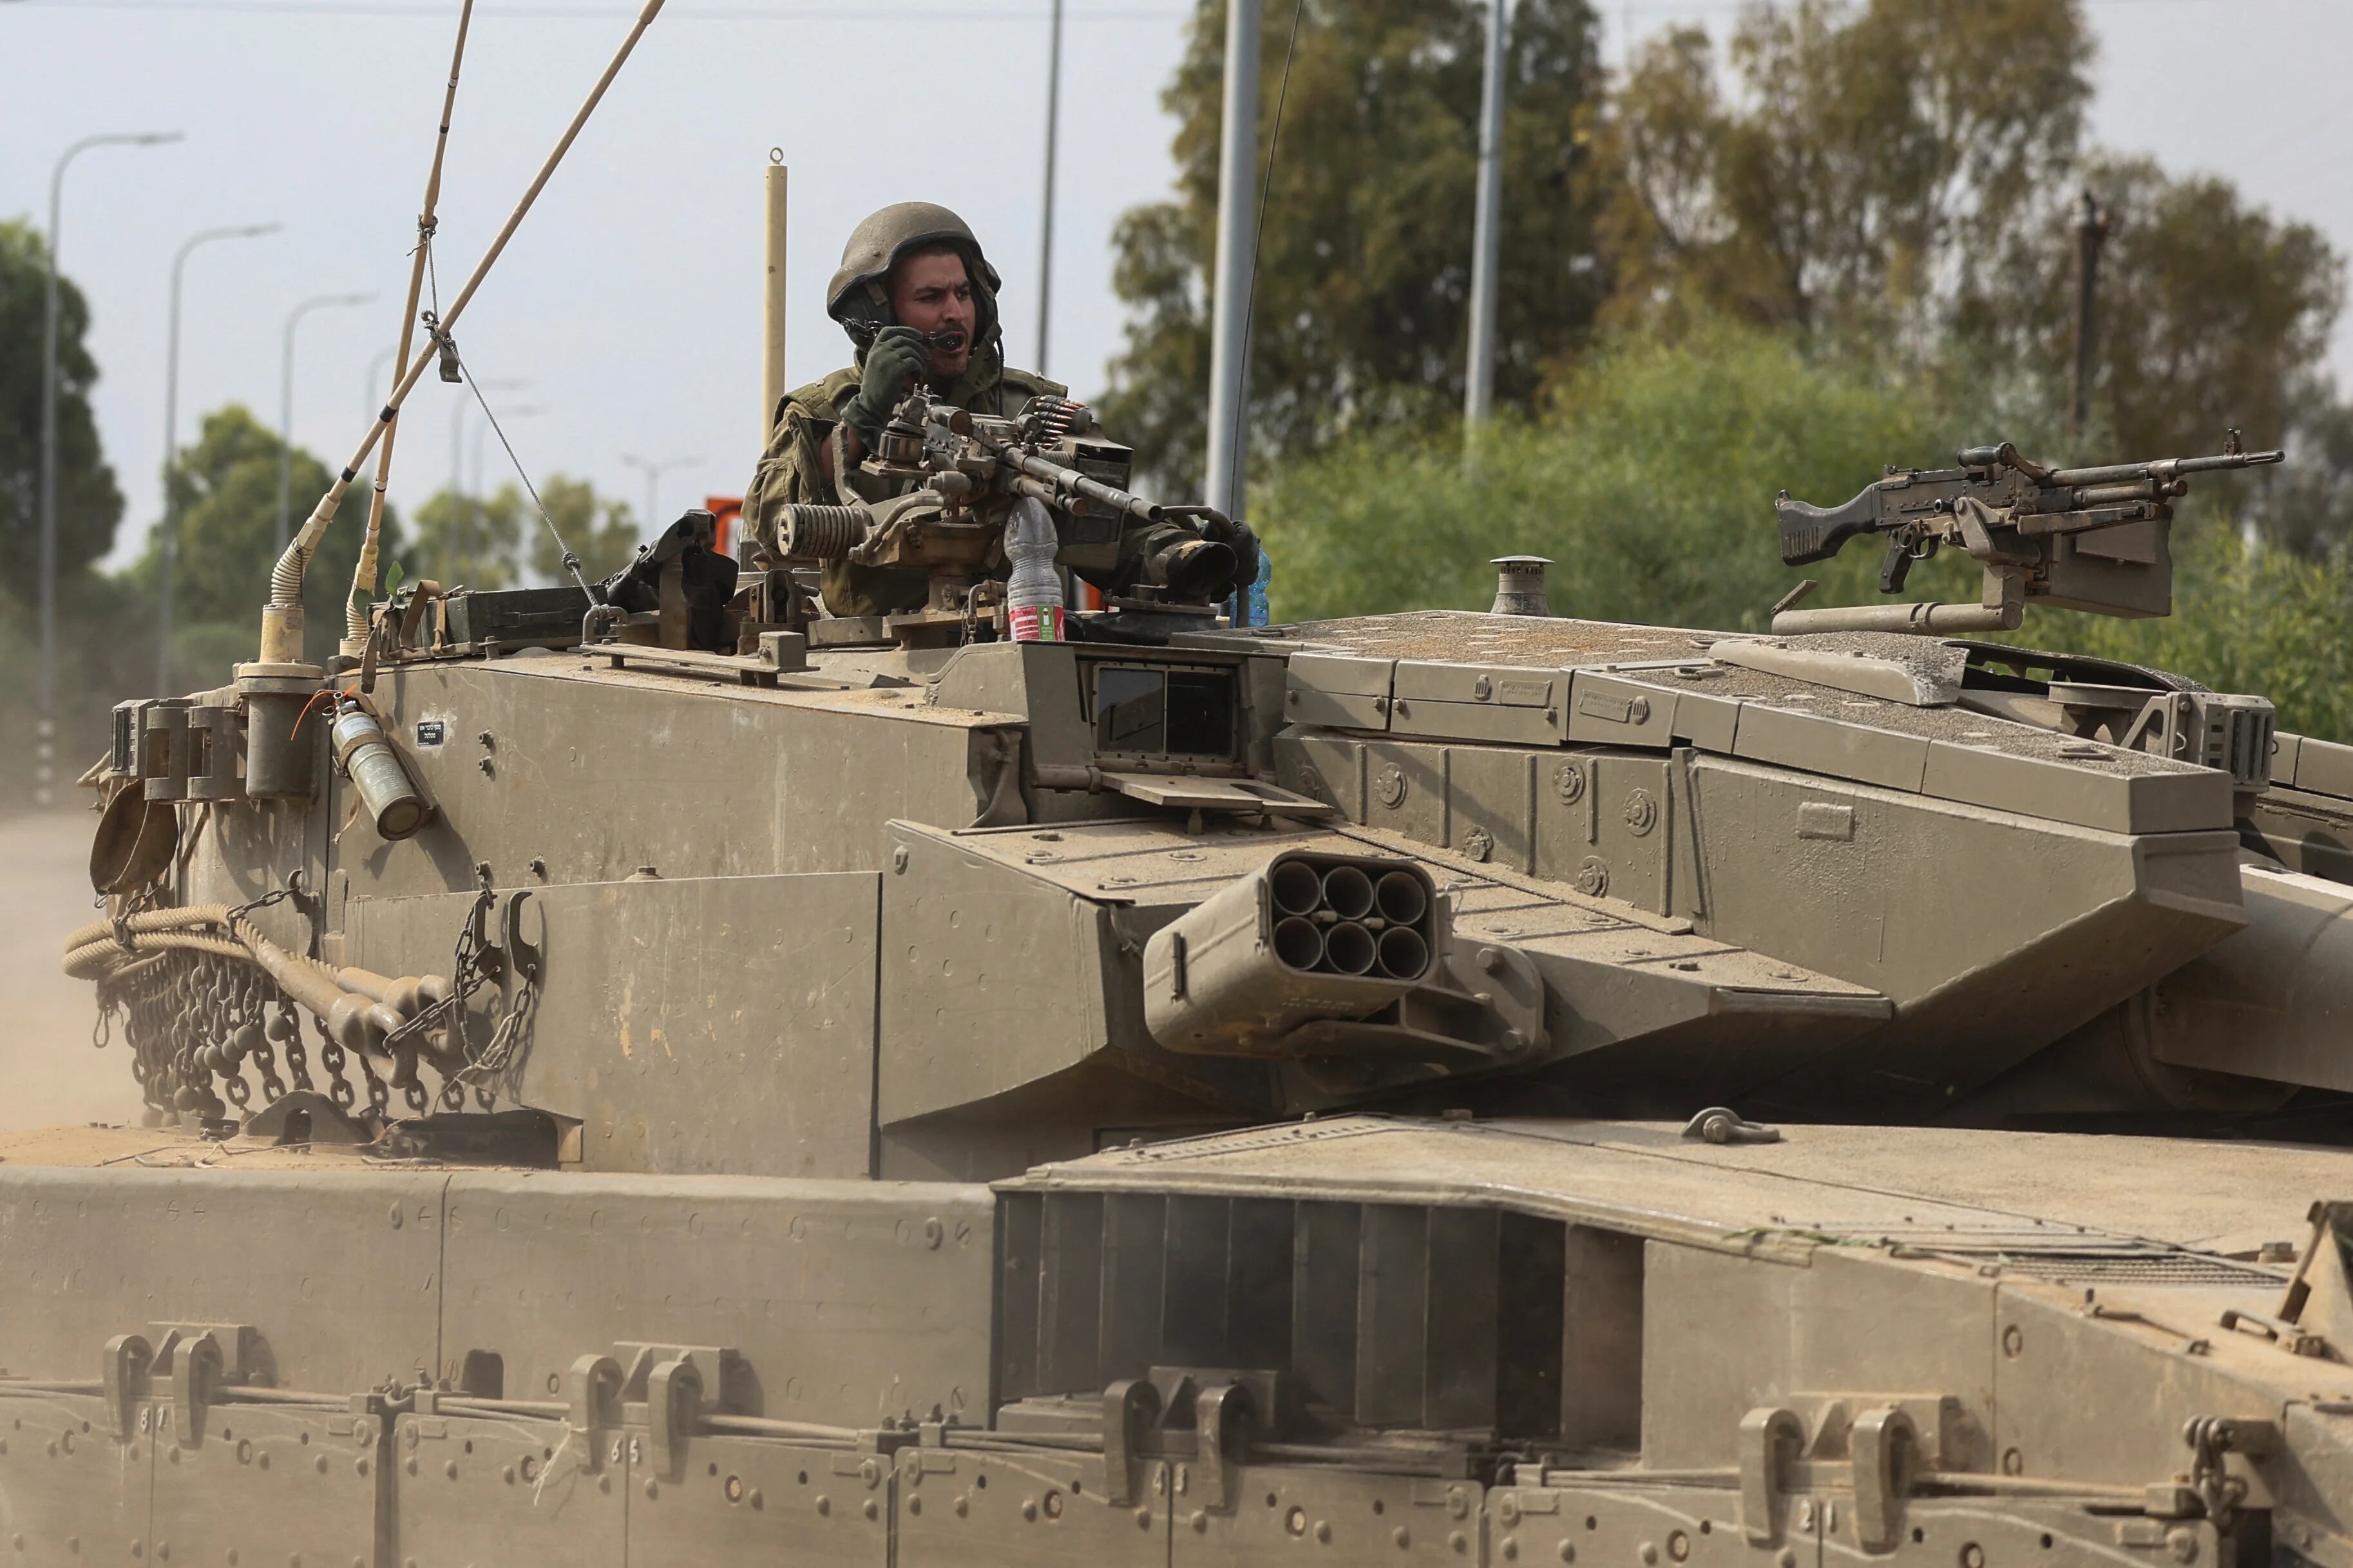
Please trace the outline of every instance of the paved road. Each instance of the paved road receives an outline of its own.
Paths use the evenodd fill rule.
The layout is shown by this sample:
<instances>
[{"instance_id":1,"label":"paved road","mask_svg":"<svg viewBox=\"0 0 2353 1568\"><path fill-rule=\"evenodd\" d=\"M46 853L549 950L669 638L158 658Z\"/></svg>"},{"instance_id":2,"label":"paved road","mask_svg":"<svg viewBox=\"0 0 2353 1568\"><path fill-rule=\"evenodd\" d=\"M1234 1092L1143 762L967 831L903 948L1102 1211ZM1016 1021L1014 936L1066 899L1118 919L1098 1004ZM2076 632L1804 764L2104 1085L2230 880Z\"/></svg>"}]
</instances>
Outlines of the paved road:
<instances>
[{"instance_id":1,"label":"paved road","mask_svg":"<svg viewBox=\"0 0 2353 1568\"><path fill-rule=\"evenodd\" d=\"M135 1121L141 1108L127 1053L119 1040L101 1052L90 1046L95 1015L91 986L65 977L58 966L66 933L98 917L87 876L88 847L96 818L78 810L0 816L0 1130L94 1121Z\"/></svg>"}]
</instances>

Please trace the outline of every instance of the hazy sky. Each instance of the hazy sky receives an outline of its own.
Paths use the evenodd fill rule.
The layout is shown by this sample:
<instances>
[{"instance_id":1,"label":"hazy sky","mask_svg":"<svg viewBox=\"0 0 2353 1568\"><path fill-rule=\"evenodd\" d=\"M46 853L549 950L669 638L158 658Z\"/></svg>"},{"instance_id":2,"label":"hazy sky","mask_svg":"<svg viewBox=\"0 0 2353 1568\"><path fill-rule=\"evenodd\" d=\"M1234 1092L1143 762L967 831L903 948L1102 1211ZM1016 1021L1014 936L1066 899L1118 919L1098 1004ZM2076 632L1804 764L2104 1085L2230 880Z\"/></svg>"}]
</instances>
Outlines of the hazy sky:
<instances>
[{"instance_id":1,"label":"hazy sky","mask_svg":"<svg viewBox=\"0 0 2353 1568\"><path fill-rule=\"evenodd\" d=\"M695 458L662 479L663 513L744 486L757 448L762 169L777 146L792 170L790 367L796 381L821 374L847 358L820 297L849 226L874 205L912 197L947 202L972 221L1006 280L1007 338L1019 364L1035 345L1047 16L1045 0L671 0L458 330L478 376L528 382L492 403L527 410L509 429L532 471L579 474L642 505L643 481L620 458ZM456 11L455 0L0 0L0 215L46 219L51 164L68 142L97 131L182 131L179 145L84 153L66 179L63 265L92 297L100 427L130 502L119 556L132 552L158 511L169 260L183 238L210 226L278 220L282 234L200 248L188 265L180 395L182 441L203 411L239 399L276 424L282 330L290 307L311 295L374 290L374 305L311 313L297 339L294 437L338 465L365 429L369 364L393 343ZM2339 0L2086 0L2100 38L2094 132L2107 145L2232 175L2255 200L2315 223L2353 255L2353 7ZM1170 124L1157 100L1183 47L1183 0L1069 0L1050 374L1092 394L1121 336L1106 241L1118 213L1168 189ZM452 135L436 253L445 299L453 294L636 14L607 0L484 0L478 7ZM405 420L392 494L409 509L448 479L454 392L427 377ZM1735 5L1603 4L1613 63L1626 41L1678 20L1726 24ZM2353 370L2353 328L2334 353L2341 379ZM495 483L505 468L493 446L483 470Z\"/></svg>"}]
</instances>

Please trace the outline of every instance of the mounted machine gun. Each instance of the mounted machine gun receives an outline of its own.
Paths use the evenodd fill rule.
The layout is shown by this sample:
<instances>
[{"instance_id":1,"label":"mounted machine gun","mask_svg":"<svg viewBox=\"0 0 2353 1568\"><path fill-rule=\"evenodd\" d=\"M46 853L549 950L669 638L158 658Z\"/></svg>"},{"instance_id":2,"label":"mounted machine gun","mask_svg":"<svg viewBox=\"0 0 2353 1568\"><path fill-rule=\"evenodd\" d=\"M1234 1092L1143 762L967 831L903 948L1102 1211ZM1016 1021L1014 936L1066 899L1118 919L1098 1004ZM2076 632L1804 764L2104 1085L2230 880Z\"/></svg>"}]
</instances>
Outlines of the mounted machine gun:
<instances>
[{"instance_id":1,"label":"mounted machine gun","mask_svg":"<svg viewBox=\"0 0 2353 1568\"><path fill-rule=\"evenodd\" d=\"M2027 458L2010 442L1963 449L1953 469L1889 469L1887 475L1841 508L1822 510L1780 493L1776 502L1783 562L1792 566L1829 559L1857 535L1876 534L1886 540L1880 592L1901 593L1913 562L1930 558L1947 543L1970 553L1985 569L1978 605L1921 604L1811 610L1788 609L1813 584L1777 605L1772 629L1778 634L1863 630L1943 634L2015 630L2029 599L2093 613L2132 617L2167 615L2170 610L2169 502L2187 492L2189 476L2279 463L2282 450L2246 453L2234 428L2221 454L2068 469L2048 468Z\"/></svg>"}]
</instances>

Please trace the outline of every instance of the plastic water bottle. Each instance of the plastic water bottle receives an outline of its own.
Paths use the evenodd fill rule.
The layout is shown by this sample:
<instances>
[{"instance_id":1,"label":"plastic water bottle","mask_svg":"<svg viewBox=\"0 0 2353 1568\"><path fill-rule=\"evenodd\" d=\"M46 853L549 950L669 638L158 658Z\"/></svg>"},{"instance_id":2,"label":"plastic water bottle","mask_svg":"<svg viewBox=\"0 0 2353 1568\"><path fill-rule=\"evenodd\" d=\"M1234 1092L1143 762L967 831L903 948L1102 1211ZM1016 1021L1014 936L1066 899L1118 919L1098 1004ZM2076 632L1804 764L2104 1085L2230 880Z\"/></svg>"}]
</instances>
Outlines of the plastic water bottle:
<instances>
[{"instance_id":1,"label":"plastic water bottle","mask_svg":"<svg viewBox=\"0 0 2353 1568\"><path fill-rule=\"evenodd\" d=\"M1022 497L1014 506L1006 529L1005 547L1011 567L1007 595L1008 618L1013 641L1066 641L1061 585L1052 564L1059 542L1050 514L1036 497Z\"/></svg>"},{"instance_id":2,"label":"plastic water bottle","mask_svg":"<svg viewBox=\"0 0 2353 1568\"><path fill-rule=\"evenodd\" d=\"M1271 561L1261 542L1256 574L1247 589L1247 625L1264 626L1271 624L1269 592L1271 577Z\"/></svg>"}]
</instances>

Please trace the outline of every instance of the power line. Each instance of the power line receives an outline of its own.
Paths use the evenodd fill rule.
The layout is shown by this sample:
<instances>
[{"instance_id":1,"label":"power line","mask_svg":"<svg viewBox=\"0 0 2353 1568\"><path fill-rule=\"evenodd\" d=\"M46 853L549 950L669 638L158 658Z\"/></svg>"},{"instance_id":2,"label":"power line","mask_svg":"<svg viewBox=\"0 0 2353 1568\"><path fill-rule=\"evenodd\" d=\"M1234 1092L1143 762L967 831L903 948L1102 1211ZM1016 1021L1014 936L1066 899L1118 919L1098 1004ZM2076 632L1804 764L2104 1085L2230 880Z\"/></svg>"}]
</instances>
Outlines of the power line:
<instances>
[{"instance_id":1,"label":"power line","mask_svg":"<svg viewBox=\"0 0 2353 1568\"><path fill-rule=\"evenodd\" d=\"M390 0L22 0L26 10L96 11L155 11L192 13L440 19L438 11ZM994 23L1050 20L1051 9L1044 6L985 11L935 8L896 10L853 6L684 7L664 10L665 19L733 22ZM628 8L590 5L524 4L479 8L477 15L496 19L613 21L636 15ZM1191 15L1186 8L1071 10L1066 16L1073 22L1167 22Z\"/></svg>"}]
</instances>

